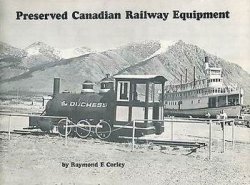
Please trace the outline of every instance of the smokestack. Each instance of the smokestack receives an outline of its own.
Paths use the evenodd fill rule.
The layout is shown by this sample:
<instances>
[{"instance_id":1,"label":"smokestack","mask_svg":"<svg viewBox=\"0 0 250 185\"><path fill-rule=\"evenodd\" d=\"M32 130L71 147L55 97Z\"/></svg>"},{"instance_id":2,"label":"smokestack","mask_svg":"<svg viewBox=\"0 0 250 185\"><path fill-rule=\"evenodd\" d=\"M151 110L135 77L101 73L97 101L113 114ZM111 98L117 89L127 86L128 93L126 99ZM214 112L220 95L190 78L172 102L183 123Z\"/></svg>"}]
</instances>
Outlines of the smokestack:
<instances>
[{"instance_id":1,"label":"smokestack","mask_svg":"<svg viewBox=\"0 0 250 185\"><path fill-rule=\"evenodd\" d=\"M181 79L180 88L182 91L182 82L183 84L182 80L182 76L181 74Z\"/></svg>"},{"instance_id":2,"label":"smokestack","mask_svg":"<svg viewBox=\"0 0 250 185\"><path fill-rule=\"evenodd\" d=\"M205 59L205 63L208 63L209 61L208 57L206 55Z\"/></svg>"},{"instance_id":3,"label":"smokestack","mask_svg":"<svg viewBox=\"0 0 250 185\"><path fill-rule=\"evenodd\" d=\"M195 66L194 67L193 79L194 81L194 88L196 84L196 73L195 75L196 71Z\"/></svg>"},{"instance_id":4,"label":"smokestack","mask_svg":"<svg viewBox=\"0 0 250 185\"><path fill-rule=\"evenodd\" d=\"M54 95L59 94L60 90L60 78L54 78L54 82L53 91L53 96L56 96Z\"/></svg>"},{"instance_id":5,"label":"smokestack","mask_svg":"<svg viewBox=\"0 0 250 185\"><path fill-rule=\"evenodd\" d=\"M205 70L209 69L209 60L207 56L205 58Z\"/></svg>"},{"instance_id":6,"label":"smokestack","mask_svg":"<svg viewBox=\"0 0 250 185\"><path fill-rule=\"evenodd\" d=\"M187 67L185 70L185 83L187 83Z\"/></svg>"}]
</instances>

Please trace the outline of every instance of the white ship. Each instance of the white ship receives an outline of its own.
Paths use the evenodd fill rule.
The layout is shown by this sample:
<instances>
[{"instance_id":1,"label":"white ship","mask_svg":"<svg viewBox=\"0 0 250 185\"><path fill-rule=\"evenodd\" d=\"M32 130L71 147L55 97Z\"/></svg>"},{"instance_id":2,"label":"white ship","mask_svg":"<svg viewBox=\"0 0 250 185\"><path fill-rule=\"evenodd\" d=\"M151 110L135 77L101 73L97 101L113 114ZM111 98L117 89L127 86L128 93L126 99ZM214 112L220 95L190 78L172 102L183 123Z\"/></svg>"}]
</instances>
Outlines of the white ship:
<instances>
[{"instance_id":1,"label":"white ship","mask_svg":"<svg viewBox=\"0 0 250 185\"><path fill-rule=\"evenodd\" d=\"M213 117L219 114L223 110L230 117L236 117L240 115L241 109L243 102L243 89L235 85L226 86L223 82L222 73L222 68L214 67L210 67L208 62L208 58L205 56L205 73L206 77L203 79L195 79L195 67L194 70L194 80L191 82L187 82L183 83L172 85L167 85L166 89L165 98L164 109L165 115L187 117L187 116L198 117L204 117L209 114Z\"/></svg>"}]
</instances>

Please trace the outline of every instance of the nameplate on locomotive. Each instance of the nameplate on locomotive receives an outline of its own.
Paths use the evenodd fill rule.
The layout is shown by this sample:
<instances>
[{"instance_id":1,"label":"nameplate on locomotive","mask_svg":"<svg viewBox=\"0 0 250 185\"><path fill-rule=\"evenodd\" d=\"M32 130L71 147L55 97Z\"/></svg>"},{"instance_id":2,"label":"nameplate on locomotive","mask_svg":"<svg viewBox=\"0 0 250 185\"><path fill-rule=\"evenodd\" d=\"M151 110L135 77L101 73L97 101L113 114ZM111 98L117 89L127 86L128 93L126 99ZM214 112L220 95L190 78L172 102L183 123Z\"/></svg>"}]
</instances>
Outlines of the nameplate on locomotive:
<instances>
[{"instance_id":1,"label":"nameplate on locomotive","mask_svg":"<svg viewBox=\"0 0 250 185\"><path fill-rule=\"evenodd\" d=\"M98 102L100 103L92 102L74 102L74 101L67 103L66 101L62 101L61 104L61 106L65 107L63 106L78 107L95 107L99 108L103 107L107 107L107 103L102 103Z\"/></svg>"}]
</instances>

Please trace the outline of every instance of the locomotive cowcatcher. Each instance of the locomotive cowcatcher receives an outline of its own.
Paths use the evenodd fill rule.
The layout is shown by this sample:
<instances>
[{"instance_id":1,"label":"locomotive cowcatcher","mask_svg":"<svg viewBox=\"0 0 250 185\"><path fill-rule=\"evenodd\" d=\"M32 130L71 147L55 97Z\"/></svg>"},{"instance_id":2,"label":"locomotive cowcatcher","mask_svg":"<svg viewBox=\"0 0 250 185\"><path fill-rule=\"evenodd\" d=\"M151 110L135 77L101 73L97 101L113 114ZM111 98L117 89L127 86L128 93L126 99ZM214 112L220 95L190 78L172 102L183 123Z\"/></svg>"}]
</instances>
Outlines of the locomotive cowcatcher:
<instances>
[{"instance_id":1,"label":"locomotive cowcatcher","mask_svg":"<svg viewBox=\"0 0 250 185\"><path fill-rule=\"evenodd\" d=\"M96 136L102 139L115 138L123 136L132 137L132 122L136 119L136 125L135 136L138 137L153 133L160 134L164 131L163 118L163 113L164 87L166 80L164 76L150 75L117 75L113 77L107 75L100 83L100 89L98 93L94 89L95 84L88 80L83 83L81 93L74 93L64 92L60 93L60 78L54 78L53 98L49 100L43 113L41 116L29 116L29 128L38 128L43 131L50 132L56 129L60 135L65 136L65 133L70 134L74 134L82 138L88 137L89 135ZM66 123L67 119L67 133L66 130Z\"/></svg>"}]
</instances>

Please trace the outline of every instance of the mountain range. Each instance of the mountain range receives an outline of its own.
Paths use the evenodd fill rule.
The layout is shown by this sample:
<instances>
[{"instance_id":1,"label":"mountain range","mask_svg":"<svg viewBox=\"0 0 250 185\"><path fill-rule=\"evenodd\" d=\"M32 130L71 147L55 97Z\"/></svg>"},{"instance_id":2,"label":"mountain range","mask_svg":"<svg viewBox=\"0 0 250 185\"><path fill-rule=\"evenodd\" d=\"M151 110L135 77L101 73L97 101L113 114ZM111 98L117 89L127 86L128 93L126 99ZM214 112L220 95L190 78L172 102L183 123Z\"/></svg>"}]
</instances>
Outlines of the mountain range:
<instances>
[{"instance_id":1,"label":"mountain range","mask_svg":"<svg viewBox=\"0 0 250 185\"><path fill-rule=\"evenodd\" d=\"M112 75L119 74L154 74L166 76L169 84L180 83L181 75L185 75L185 69L188 69L188 81L192 81L193 75L193 67L196 66L196 78L202 78L205 76L203 67L205 56L208 56L210 65L215 66L222 67L224 82L226 85L237 84L245 90L244 100L246 104L250 104L250 85L245 82L250 81L250 74L244 70L238 65L225 60L209 53L195 45L186 43L180 40L176 42L162 41L146 41L139 43L131 43L117 48L99 52L94 51L89 48L84 47L65 49L58 49L41 42L36 42L23 49L13 47L6 43L0 42L0 92L26 91L40 93L52 93L53 77L61 77L61 90L68 90L72 92L80 92L82 82L88 79L94 82L98 82L108 73Z\"/></svg>"}]
</instances>

